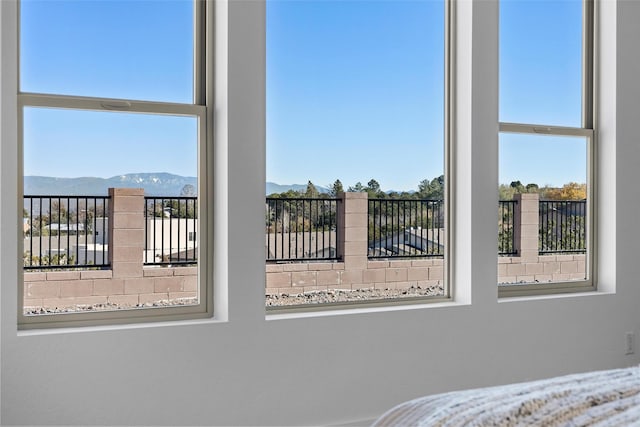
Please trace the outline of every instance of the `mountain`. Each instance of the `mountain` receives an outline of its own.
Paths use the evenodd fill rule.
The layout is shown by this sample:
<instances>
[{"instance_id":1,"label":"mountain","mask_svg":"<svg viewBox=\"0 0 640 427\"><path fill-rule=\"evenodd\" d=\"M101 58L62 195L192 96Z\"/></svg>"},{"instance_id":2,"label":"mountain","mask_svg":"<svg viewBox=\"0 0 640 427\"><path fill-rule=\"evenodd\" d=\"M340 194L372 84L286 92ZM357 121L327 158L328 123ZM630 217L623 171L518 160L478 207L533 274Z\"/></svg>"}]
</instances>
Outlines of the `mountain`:
<instances>
[{"instance_id":1,"label":"mountain","mask_svg":"<svg viewBox=\"0 0 640 427\"><path fill-rule=\"evenodd\" d=\"M307 184L296 184L286 185L278 184L271 182L266 182L266 195L277 193L281 193L286 192L290 190L301 192L306 192ZM316 185L315 186L319 193L329 193L330 189Z\"/></svg>"},{"instance_id":2,"label":"mountain","mask_svg":"<svg viewBox=\"0 0 640 427\"><path fill-rule=\"evenodd\" d=\"M134 173L105 178L85 177L75 178L62 178L35 176L24 176L24 195L66 195L99 196L108 195L108 188L144 188L146 196L160 196L175 197L181 195L182 188L186 185L191 185L197 189L197 178L180 176L167 173Z\"/></svg>"},{"instance_id":3,"label":"mountain","mask_svg":"<svg viewBox=\"0 0 640 427\"><path fill-rule=\"evenodd\" d=\"M175 197L180 196L184 185L191 185L197 189L197 178L180 176L168 173L132 173L108 178L85 177L73 178L65 178L34 176L24 176L24 195L104 196L108 194L108 188L144 188L146 196L160 196ZM266 194L281 193L290 190L306 192L306 184L281 185L267 181L266 186ZM328 193L330 189L316 185L317 190L321 193Z\"/></svg>"}]
</instances>

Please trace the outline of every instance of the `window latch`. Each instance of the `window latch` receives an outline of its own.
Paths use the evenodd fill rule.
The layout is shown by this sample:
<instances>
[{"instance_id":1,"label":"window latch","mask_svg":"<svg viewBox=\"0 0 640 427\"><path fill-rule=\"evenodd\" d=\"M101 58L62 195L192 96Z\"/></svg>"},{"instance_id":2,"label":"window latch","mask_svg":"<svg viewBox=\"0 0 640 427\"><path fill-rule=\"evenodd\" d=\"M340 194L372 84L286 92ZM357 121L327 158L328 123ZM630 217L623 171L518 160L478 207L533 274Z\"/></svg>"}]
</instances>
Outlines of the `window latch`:
<instances>
[{"instance_id":1,"label":"window latch","mask_svg":"<svg viewBox=\"0 0 640 427\"><path fill-rule=\"evenodd\" d=\"M552 128L550 127L534 127L533 130L535 133L548 134L552 133Z\"/></svg>"},{"instance_id":2,"label":"window latch","mask_svg":"<svg viewBox=\"0 0 640 427\"><path fill-rule=\"evenodd\" d=\"M108 110L129 110L131 107L131 103L127 101L103 101L100 103L102 107Z\"/></svg>"}]
</instances>

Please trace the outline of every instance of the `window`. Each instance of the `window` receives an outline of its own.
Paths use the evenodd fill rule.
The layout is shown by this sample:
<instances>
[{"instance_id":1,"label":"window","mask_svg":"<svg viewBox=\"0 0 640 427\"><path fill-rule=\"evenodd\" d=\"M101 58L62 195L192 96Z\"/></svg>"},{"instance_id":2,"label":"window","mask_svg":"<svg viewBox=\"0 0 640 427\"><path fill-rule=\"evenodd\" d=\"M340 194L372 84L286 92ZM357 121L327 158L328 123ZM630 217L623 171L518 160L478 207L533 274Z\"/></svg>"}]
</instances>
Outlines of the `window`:
<instances>
[{"instance_id":1,"label":"window","mask_svg":"<svg viewBox=\"0 0 640 427\"><path fill-rule=\"evenodd\" d=\"M355 302L399 301L449 298L450 293L445 275L447 255L446 155L448 136L446 109L448 101L447 75L450 51L448 34L450 1L391 1L386 0L373 2L343 1L266 2L267 194L265 209L266 304L271 310L292 306L315 307Z\"/></svg>"},{"instance_id":2,"label":"window","mask_svg":"<svg viewBox=\"0 0 640 427\"><path fill-rule=\"evenodd\" d=\"M22 281L20 289L20 324L24 328L67 324L195 317L211 315L212 284L207 281L207 240L195 238L209 235L205 195L211 186L211 142L206 131L211 119L206 104L212 89L206 85L206 59L212 49L205 42L205 27L211 18L203 1L81 2L21 0L20 9L19 123L20 127L24 241Z\"/></svg>"},{"instance_id":3,"label":"window","mask_svg":"<svg viewBox=\"0 0 640 427\"><path fill-rule=\"evenodd\" d=\"M500 105L499 172L500 182L498 279L500 296L594 289L593 272L594 246L594 189L593 60L594 6L591 0L541 1L501 1L500 6Z\"/></svg>"}]
</instances>

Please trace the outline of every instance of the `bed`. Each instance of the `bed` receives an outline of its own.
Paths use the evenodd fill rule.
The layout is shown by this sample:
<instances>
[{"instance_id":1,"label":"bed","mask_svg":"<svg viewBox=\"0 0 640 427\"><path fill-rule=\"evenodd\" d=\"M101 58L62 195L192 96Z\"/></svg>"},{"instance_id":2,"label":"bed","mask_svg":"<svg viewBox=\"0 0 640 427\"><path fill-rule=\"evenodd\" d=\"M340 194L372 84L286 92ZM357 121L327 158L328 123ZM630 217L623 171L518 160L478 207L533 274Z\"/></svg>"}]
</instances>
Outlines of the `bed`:
<instances>
[{"instance_id":1,"label":"bed","mask_svg":"<svg viewBox=\"0 0 640 427\"><path fill-rule=\"evenodd\" d=\"M395 406L373 423L374 427L391 426L586 426L640 426L640 367L635 367L576 374L535 381L502 386L451 392L418 398Z\"/></svg>"}]
</instances>

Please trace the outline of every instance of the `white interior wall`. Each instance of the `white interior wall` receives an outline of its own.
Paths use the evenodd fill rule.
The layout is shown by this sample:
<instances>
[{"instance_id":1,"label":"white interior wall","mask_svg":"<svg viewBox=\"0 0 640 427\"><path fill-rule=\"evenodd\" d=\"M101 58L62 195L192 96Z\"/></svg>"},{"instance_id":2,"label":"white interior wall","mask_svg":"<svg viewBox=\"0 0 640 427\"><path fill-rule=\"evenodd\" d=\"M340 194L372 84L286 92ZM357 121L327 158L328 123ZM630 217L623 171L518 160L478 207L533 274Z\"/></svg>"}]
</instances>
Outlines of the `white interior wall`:
<instances>
[{"instance_id":1,"label":"white interior wall","mask_svg":"<svg viewBox=\"0 0 640 427\"><path fill-rule=\"evenodd\" d=\"M15 3L0 2L2 65L0 79L1 111L0 134L0 236L1 420L3 424L281 425L326 424L371 419L398 402L429 393L534 379L572 372L628 366L640 362L640 353L624 356L624 332L640 333L640 288L635 267L640 233L636 214L639 210L640 146L636 133L640 102L639 2L602 2L606 27L603 56L607 61L600 75L608 76L601 89L601 138L600 221L607 221L607 231L617 231L600 239L601 293L497 301L495 215L497 175L497 6L494 1L458 2L462 32L458 40L461 50L473 48L472 56L459 54L458 122L456 128L460 146L455 155L460 165L456 178L456 282L455 303L370 310L359 309L301 316L272 316L265 320L264 305L263 215L264 181L264 7L261 3L240 0L220 5L220 31L224 31L228 11L228 38L217 54L229 50L216 79L229 82L216 96L219 144L216 159L216 220L215 267L216 320L37 332L16 331L17 232L16 186L15 41Z\"/></svg>"}]
</instances>

